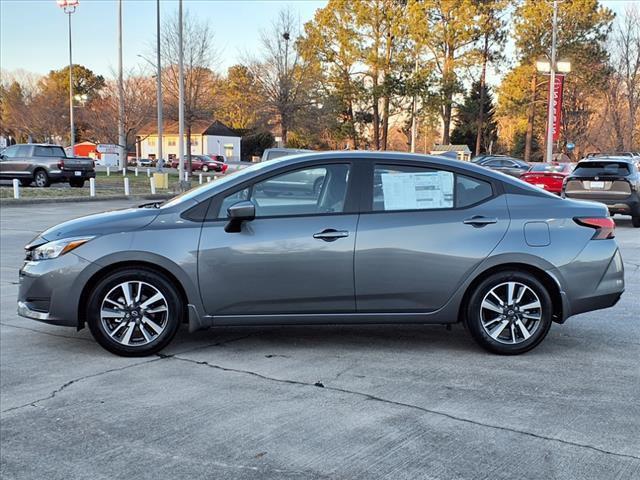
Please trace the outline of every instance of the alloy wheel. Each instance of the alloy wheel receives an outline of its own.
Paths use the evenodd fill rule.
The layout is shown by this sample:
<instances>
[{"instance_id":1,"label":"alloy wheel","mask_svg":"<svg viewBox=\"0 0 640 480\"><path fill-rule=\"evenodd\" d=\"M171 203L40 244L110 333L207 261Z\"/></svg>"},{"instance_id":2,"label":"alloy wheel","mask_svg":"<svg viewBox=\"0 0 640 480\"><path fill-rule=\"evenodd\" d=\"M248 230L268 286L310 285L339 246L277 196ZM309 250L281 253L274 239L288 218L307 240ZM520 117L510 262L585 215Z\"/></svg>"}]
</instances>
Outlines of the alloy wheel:
<instances>
[{"instance_id":1,"label":"alloy wheel","mask_svg":"<svg viewBox=\"0 0 640 480\"><path fill-rule=\"evenodd\" d=\"M484 297L480 306L480 317L483 329L488 335L496 341L505 344L519 344L529 339L539 327L542 317L542 304L539 297L531 287L519 282L511 281L502 283L492 288Z\"/></svg>"},{"instance_id":2,"label":"alloy wheel","mask_svg":"<svg viewBox=\"0 0 640 480\"><path fill-rule=\"evenodd\" d=\"M47 186L47 177L46 173L42 171L38 171L35 175L35 182L36 186L41 188Z\"/></svg>"},{"instance_id":3,"label":"alloy wheel","mask_svg":"<svg viewBox=\"0 0 640 480\"><path fill-rule=\"evenodd\" d=\"M133 347L146 345L156 340L163 332L168 325L169 311L167 299L157 288L148 283L140 281L129 281L118 284L107 293L102 302L100 312L100 318L103 329L111 339L125 346Z\"/></svg>"}]
</instances>

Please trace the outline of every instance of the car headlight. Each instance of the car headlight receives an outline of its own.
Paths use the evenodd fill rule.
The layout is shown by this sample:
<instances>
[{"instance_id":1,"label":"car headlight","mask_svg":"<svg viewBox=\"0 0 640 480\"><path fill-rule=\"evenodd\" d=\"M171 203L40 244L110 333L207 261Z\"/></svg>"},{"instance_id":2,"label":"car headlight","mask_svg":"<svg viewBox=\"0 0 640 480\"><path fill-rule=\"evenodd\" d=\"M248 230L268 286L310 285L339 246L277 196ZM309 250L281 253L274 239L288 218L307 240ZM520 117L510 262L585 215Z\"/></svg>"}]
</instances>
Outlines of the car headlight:
<instances>
[{"instance_id":1,"label":"car headlight","mask_svg":"<svg viewBox=\"0 0 640 480\"><path fill-rule=\"evenodd\" d=\"M36 261L56 258L77 248L94 238L95 237L73 237L52 241L44 244L37 247L31 251L30 260L32 261Z\"/></svg>"}]
</instances>

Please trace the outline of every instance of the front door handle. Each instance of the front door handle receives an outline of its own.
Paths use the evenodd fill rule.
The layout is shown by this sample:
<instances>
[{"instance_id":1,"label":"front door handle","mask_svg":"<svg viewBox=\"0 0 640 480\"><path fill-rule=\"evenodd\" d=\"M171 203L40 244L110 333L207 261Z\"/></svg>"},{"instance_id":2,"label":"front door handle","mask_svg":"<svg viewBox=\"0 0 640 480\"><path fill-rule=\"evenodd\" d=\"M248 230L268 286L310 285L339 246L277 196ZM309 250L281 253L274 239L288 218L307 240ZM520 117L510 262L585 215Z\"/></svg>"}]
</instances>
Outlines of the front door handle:
<instances>
[{"instance_id":1,"label":"front door handle","mask_svg":"<svg viewBox=\"0 0 640 480\"><path fill-rule=\"evenodd\" d=\"M339 238L344 238L349 236L349 231L339 231L335 229L326 229L321 232L314 234L312 238L323 240L329 242L335 241Z\"/></svg>"},{"instance_id":2,"label":"front door handle","mask_svg":"<svg viewBox=\"0 0 640 480\"><path fill-rule=\"evenodd\" d=\"M463 223L467 225L471 225L477 228L482 227L489 224L493 224L497 223L498 219L497 218L493 218L481 216L474 216L464 220Z\"/></svg>"}]
</instances>

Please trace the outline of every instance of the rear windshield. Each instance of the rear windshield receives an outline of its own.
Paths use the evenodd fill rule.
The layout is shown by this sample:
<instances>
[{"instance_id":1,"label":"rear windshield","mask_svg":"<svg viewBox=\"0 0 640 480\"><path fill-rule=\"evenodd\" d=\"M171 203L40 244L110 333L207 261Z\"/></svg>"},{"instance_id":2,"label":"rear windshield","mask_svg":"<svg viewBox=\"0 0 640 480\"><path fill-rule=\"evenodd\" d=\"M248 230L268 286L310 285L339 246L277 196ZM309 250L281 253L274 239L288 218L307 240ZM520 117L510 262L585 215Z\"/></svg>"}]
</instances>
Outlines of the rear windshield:
<instances>
[{"instance_id":1,"label":"rear windshield","mask_svg":"<svg viewBox=\"0 0 640 480\"><path fill-rule=\"evenodd\" d=\"M535 164L531 167L530 171L535 172L562 172L567 169L567 165L563 164L557 165L545 163L538 163L540 164Z\"/></svg>"},{"instance_id":2,"label":"rear windshield","mask_svg":"<svg viewBox=\"0 0 640 480\"><path fill-rule=\"evenodd\" d=\"M578 176L625 176L630 174L630 168L628 163L622 162L618 162L604 161L600 162L592 161L584 162L579 163L573 173Z\"/></svg>"}]
</instances>

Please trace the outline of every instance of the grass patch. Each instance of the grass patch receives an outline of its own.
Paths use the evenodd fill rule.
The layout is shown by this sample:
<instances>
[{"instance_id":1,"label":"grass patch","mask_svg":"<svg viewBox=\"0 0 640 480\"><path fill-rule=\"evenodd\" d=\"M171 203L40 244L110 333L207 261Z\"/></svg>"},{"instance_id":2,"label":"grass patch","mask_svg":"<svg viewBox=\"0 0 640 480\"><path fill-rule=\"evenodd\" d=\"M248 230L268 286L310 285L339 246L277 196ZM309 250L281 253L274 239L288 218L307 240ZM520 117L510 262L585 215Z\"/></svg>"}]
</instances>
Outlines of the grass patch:
<instances>
[{"instance_id":1,"label":"grass patch","mask_svg":"<svg viewBox=\"0 0 640 480\"><path fill-rule=\"evenodd\" d=\"M86 181L83 188L71 188L68 183L54 183L49 188L25 187L20 187L21 198L39 199L72 198L90 197L89 181ZM108 177L105 171L100 171L95 174L96 198L124 195L124 177L121 172L112 172ZM151 195L150 179L146 173L146 169L140 169L137 177L131 168L125 177L129 179L130 195ZM156 189L156 194L175 194L179 193L178 187L179 177L177 173L169 173L168 189ZM13 198L13 188L11 184L0 186L0 199ZM199 176L196 174L191 177L191 184L194 188L199 185ZM211 177L213 182L215 173L202 173L204 184L207 177Z\"/></svg>"}]
</instances>

